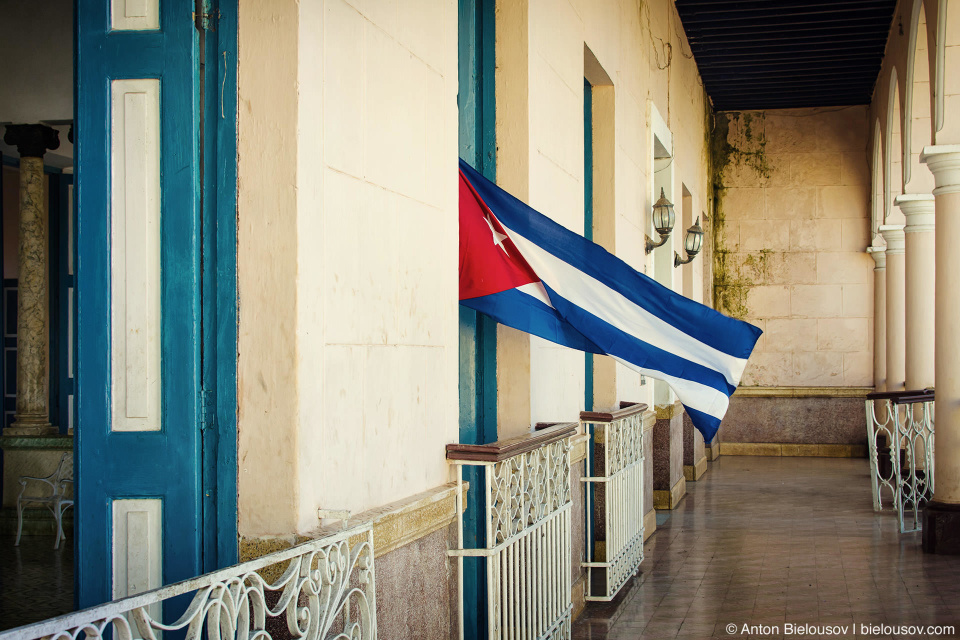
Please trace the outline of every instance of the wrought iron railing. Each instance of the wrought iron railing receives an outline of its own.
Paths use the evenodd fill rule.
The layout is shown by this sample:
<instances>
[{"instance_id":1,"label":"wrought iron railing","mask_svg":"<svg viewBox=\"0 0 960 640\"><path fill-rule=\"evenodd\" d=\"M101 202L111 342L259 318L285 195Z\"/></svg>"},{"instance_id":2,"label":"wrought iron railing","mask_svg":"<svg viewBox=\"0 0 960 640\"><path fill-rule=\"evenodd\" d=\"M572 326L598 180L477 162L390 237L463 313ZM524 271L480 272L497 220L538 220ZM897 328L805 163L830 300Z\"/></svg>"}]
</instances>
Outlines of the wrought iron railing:
<instances>
[{"instance_id":1,"label":"wrought iron railing","mask_svg":"<svg viewBox=\"0 0 960 640\"><path fill-rule=\"evenodd\" d=\"M922 507L932 498L934 478L934 391L930 389L905 391L872 393L867 396L865 408L871 471L871 487L875 512L883 509L885 493L890 504L897 512L900 533L920 530Z\"/></svg>"},{"instance_id":2,"label":"wrought iron railing","mask_svg":"<svg viewBox=\"0 0 960 640\"><path fill-rule=\"evenodd\" d=\"M98 640L112 636L116 640L148 639L157 640L166 631L185 631L187 640L197 640L205 636L209 640L243 639L268 640L275 634L298 640L375 640L377 635L374 560L372 525L368 523L329 536L185 581L83 610L0 633L1 640ZM153 616L172 598L193 594L188 606L175 622L165 623ZM288 563L279 578L270 583L257 572L282 563Z\"/></svg>"},{"instance_id":3,"label":"wrought iron railing","mask_svg":"<svg viewBox=\"0 0 960 640\"><path fill-rule=\"evenodd\" d=\"M570 437L577 433L578 423L550 424L527 435L499 441L490 445L447 445L447 458L457 466L458 549L447 552L459 558L459 574L463 576L463 557L470 556L485 558L488 634L489 640L551 640L570 639L572 630ZM465 465L482 466L485 481L482 520L486 527L485 547L464 549L462 471ZM475 604L464 600L464 589L461 581L460 631L463 638L463 608Z\"/></svg>"},{"instance_id":4,"label":"wrought iron railing","mask_svg":"<svg viewBox=\"0 0 960 640\"><path fill-rule=\"evenodd\" d=\"M644 557L643 497L644 487L643 423L641 418L648 405L630 404L620 410L606 413L596 412L581 412L580 417L587 431L592 437L593 447L586 460L586 476L580 479L586 484L585 499L587 518L587 559L583 564L587 569L587 600L609 601L617 594L625 582L636 573Z\"/></svg>"}]
</instances>

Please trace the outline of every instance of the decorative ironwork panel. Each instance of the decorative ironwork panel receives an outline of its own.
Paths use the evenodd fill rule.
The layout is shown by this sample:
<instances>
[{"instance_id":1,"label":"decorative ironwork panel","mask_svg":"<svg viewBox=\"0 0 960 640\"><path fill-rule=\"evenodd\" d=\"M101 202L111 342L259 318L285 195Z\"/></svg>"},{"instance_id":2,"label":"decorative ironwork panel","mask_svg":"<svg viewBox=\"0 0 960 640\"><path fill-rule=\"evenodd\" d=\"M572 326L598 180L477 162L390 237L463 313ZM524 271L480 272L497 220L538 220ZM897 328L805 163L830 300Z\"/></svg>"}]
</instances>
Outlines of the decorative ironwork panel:
<instances>
[{"instance_id":1,"label":"decorative ironwork panel","mask_svg":"<svg viewBox=\"0 0 960 640\"><path fill-rule=\"evenodd\" d=\"M0 633L1 640L97 640L111 636L118 640L146 639L157 640L163 631L185 630L187 640L270 639L270 626L283 625L285 636L298 640L375 640L377 636L373 537L370 523L186 581L52 619ZM164 624L150 615L157 605L191 592L193 597L185 612L172 624ZM257 571L284 562L288 563L281 576L274 582L268 582Z\"/></svg>"},{"instance_id":2,"label":"decorative ironwork panel","mask_svg":"<svg viewBox=\"0 0 960 640\"><path fill-rule=\"evenodd\" d=\"M642 500L644 484L643 463L643 422L641 412L626 416L598 422L584 421L594 436L595 446L600 448L596 455L587 456L587 476L581 479L587 484L586 496L588 517L588 539L597 538L588 544L587 561L582 564L588 569L586 600L610 601L631 576L635 575L643 559L643 541L644 537ZM595 525L597 536L592 536Z\"/></svg>"},{"instance_id":3,"label":"decorative ironwork panel","mask_svg":"<svg viewBox=\"0 0 960 640\"><path fill-rule=\"evenodd\" d=\"M458 467L458 479L462 484L462 465L486 466L486 488L487 540L485 548L463 549L463 510L458 509L460 549L447 552L454 556L479 556L486 557L488 638L492 640L569 640L571 635L572 597L570 446L569 436L526 449L503 460L454 460Z\"/></svg>"},{"instance_id":4,"label":"decorative ironwork panel","mask_svg":"<svg viewBox=\"0 0 960 640\"><path fill-rule=\"evenodd\" d=\"M934 401L896 405L897 413L897 445L904 453L897 477L896 505L901 533L921 530L922 507L933 497L934 483Z\"/></svg>"},{"instance_id":5,"label":"decorative ironwork panel","mask_svg":"<svg viewBox=\"0 0 960 640\"><path fill-rule=\"evenodd\" d=\"M891 506L895 506L896 498L897 470L899 466L899 451L894 445L894 436L896 429L897 412L894 404L888 399L866 399L865 404L868 452L870 457L871 479L871 487L874 511L879 511L883 509L884 496L886 495Z\"/></svg>"}]
</instances>

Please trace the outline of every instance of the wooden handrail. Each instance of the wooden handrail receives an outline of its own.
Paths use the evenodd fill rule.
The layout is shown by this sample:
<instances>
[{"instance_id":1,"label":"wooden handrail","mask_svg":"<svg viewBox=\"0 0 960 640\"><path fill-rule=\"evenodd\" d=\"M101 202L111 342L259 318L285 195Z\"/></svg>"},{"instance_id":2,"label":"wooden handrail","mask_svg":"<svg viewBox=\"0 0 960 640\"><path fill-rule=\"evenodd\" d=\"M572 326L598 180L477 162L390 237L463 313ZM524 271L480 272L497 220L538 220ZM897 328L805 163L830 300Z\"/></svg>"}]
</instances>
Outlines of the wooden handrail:
<instances>
[{"instance_id":1,"label":"wooden handrail","mask_svg":"<svg viewBox=\"0 0 960 640\"><path fill-rule=\"evenodd\" d=\"M576 434L579 428L579 423L555 423L516 437L508 438L489 444L482 445L460 444L446 444L446 456L448 460L462 460L496 462L522 454Z\"/></svg>"},{"instance_id":2,"label":"wooden handrail","mask_svg":"<svg viewBox=\"0 0 960 640\"><path fill-rule=\"evenodd\" d=\"M615 420L622 419L647 410L648 406L643 403L625 402L621 402L619 410L607 412L592 412L582 411L580 414L580 420L586 422L611 422Z\"/></svg>"},{"instance_id":3,"label":"wooden handrail","mask_svg":"<svg viewBox=\"0 0 960 640\"><path fill-rule=\"evenodd\" d=\"M932 401L934 398L934 388L926 388L926 389L883 392L874 392L866 395L866 399L870 400L885 399L891 400L894 404L899 404Z\"/></svg>"}]
</instances>

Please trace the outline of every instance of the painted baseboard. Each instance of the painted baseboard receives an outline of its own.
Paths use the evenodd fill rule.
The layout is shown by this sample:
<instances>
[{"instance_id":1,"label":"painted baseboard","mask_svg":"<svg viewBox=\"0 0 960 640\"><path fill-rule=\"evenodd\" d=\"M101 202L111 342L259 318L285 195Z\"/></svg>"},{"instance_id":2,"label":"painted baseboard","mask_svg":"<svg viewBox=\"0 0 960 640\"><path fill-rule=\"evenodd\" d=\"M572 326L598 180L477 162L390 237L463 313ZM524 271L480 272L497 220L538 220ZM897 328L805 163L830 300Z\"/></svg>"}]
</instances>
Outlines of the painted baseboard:
<instances>
[{"instance_id":1,"label":"painted baseboard","mask_svg":"<svg viewBox=\"0 0 960 640\"><path fill-rule=\"evenodd\" d=\"M867 446L858 444L853 445L841 444L797 444L775 443L732 443L724 442L719 445L723 455L738 456L806 457L861 458L867 457Z\"/></svg>"},{"instance_id":2,"label":"painted baseboard","mask_svg":"<svg viewBox=\"0 0 960 640\"><path fill-rule=\"evenodd\" d=\"M588 445L590 438L590 434L581 434L571 438L570 441L571 445L570 458L571 465L576 464L582 461L587 457ZM579 481L579 475L576 480Z\"/></svg>"},{"instance_id":3,"label":"painted baseboard","mask_svg":"<svg viewBox=\"0 0 960 640\"><path fill-rule=\"evenodd\" d=\"M705 446L704 450L706 459L710 462L717 460L721 454L720 448L720 444L718 443L713 446Z\"/></svg>"},{"instance_id":4,"label":"painted baseboard","mask_svg":"<svg viewBox=\"0 0 960 640\"><path fill-rule=\"evenodd\" d=\"M456 483L448 483L423 493L355 515L350 519L350 523L373 522L373 528L375 557L379 557L422 538L453 523L456 518ZM246 561L308 541L322 537L339 530L340 523L304 535L246 538L240 539L240 560ZM269 567L261 572L265 579L278 578L282 567ZM465 482L463 488L465 498L469 485ZM272 572L276 568L276 577Z\"/></svg>"},{"instance_id":5,"label":"painted baseboard","mask_svg":"<svg viewBox=\"0 0 960 640\"><path fill-rule=\"evenodd\" d=\"M656 510L652 507L644 516L643 520L644 532L644 541L645 541L656 532L657 527L656 518Z\"/></svg>"},{"instance_id":6,"label":"painted baseboard","mask_svg":"<svg viewBox=\"0 0 960 640\"><path fill-rule=\"evenodd\" d=\"M653 495L654 509L674 509L684 497L686 493L686 477L681 477L679 481L669 490L654 490Z\"/></svg>"}]
</instances>

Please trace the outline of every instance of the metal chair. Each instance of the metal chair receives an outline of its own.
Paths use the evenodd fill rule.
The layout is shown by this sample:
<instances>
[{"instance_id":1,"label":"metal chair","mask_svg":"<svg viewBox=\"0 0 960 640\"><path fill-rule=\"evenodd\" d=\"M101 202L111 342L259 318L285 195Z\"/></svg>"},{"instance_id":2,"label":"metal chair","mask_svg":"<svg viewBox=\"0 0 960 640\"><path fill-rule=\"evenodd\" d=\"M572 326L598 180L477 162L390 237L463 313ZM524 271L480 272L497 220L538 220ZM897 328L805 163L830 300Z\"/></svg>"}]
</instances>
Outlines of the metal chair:
<instances>
[{"instance_id":1,"label":"metal chair","mask_svg":"<svg viewBox=\"0 0 960 640\"><path fill-rule=\"evenodd\" d=\"M57 468L51 475L42 478L23 476L19 478L21 489L17 499L18 523L18 531L15 546L19 546L22 530L24 505L30 503L37 503L45 505L53 513L56 523L56 539L54 549L59 548L60 541L66 539L62 526L62 516L64 511L74 505L74 500L66 497L67 493L67 485L73 485L73 465L72 454L64 453ZM28 485L36 487L36 493L27 494Z\"/></svg>"}]
</instances>

